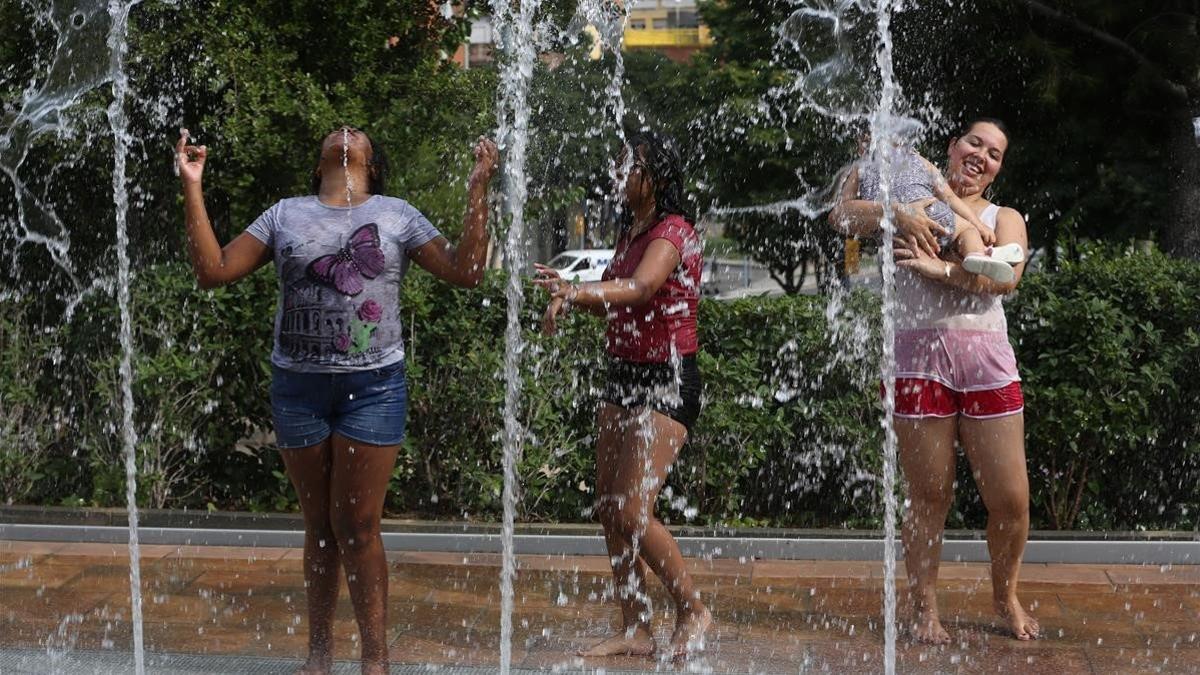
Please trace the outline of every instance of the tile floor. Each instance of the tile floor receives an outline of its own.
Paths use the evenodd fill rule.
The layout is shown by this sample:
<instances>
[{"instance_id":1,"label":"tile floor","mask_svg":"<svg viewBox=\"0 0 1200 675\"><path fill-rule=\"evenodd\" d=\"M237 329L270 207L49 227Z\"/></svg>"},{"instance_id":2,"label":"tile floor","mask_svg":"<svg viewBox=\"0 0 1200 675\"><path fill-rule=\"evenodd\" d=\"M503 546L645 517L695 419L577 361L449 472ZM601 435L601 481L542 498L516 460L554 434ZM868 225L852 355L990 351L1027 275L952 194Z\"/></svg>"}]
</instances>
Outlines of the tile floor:
<instances>
[{"instance_id":1,"label":"tile floor","mask_svg":"<svg viewBox=\"0 0 1200 675\"><path fill-rule=\"evenodd\" d=\"M571 654L605 634L616 619L614 605L600 600L607 587L606 559L596 557L524 556L515 590L513 666L526 669L738 673L883 672L882 565L868 562L695 560L691 566L718 623L706 654L684 668L633 657L582 661ZM1039 617L1047 637L1027 644L1008 639L992 619L986 565L947 562L943 567L940 597L945 622L956 642L936 649L900 642L897 657L899 673L990 672L1013 673L1200 673L1200 566L1028 565L1022 570L1023 600ZM300 659L305 649L304 592L300 551L290 549L145 546L141 548L145 645L150 652ZM0 650L129 650L131 643L128 552L124 545L43 543L0 541ZM393 553L389 595L393 663L475 667L486 673L499 661L499 556L438 553ZM336 623L341 658L354 658L356 628L345 592ZM658 631L662 640L670 636L669 612L661 611ZM667 596L655 582L652 593L656 607L668 609Z\"/></svg>"}]
</instances>

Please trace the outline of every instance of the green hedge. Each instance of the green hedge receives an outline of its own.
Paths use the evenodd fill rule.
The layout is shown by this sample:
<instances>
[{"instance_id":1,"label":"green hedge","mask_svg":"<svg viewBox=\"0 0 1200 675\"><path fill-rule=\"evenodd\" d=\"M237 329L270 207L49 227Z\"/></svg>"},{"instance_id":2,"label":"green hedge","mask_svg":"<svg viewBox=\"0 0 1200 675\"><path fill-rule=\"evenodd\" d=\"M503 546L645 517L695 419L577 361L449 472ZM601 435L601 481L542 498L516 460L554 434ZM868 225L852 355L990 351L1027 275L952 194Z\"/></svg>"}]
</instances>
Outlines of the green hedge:
<instances>
[{"instance_id":1,"label":"green hedge","mask_svg":"<svg viewBox=\"0 0 1200 675\"><path fill-rule=\"evenodd\" d=\"M1019 297L1007 313L1025 385L1027 413L1027 442L1034 504L1043 526L1068 529L1196 528L1200 506L1200 326L1200 265L1156 253L1127 255L1094 248L1053 274L1032 275L1021 283Z\"/></svg>"},{"instance_id":2,"label":"green hedge","mask_svg":"<svg viewBox=\"0 0 1200 675\"><path fill-rule=\"evenodd\" d=\"M1197 335L1200 266L1154 254L1129 256L1097 251L1053 274L1030 274L1007 309L1027 396L1028 454L1034 493L1034 526L1070 528L1194 528L1200 501L1196 411L1200 402L1200 339ZM875 296L862 292L834 299L805 296L702 302L700 321L704 411L665 491L662 511L674 522L794 526L870 526L879 523L878 486L881 435L877 377L879 307ZM136 399L142 502L153 507L295 510L296 502L271 442L267 363L276 284L268 269L230 288L198 292L187 268L166 265L139 273L134 291ZM3 300L0 325L0 443L1 497L8 502L119 505L125 500L116 390L116 312L107 296L93 296L67 321L33 316L34 300ZM459 291L414 272L402 292L409 338L410 432L393 475L388 507L393 514L494 520L500 512L500 432L502 428L503 276L493 275L476 291ZM592 504L595 395L603 365L601 322L576 316L551 340L536 333L543 298L528 287L522 417L528 428L521 471L523 519L579 522ZM974 490L964 489L951 523L976 528L984 521ZM54 400L57 406L39 415L35 400Z\"/></svg>"}]
</instances>

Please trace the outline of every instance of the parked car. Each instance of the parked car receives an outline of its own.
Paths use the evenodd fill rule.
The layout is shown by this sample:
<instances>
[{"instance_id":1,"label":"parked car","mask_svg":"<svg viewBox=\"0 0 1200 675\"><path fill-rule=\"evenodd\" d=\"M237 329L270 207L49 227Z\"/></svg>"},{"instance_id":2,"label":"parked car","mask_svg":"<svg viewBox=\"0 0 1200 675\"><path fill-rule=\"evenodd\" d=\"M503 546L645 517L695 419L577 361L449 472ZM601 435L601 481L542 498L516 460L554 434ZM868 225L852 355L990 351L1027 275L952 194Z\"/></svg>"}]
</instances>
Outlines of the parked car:
<instances>
[{"instance_id":1,"label":"parked car","mask_svg":"<svg viewBox=\"0 0 1200 675\"><path fill-rule=\"evenodd\" d=\"M599 281L604 271L609 264L615 252L611 249L580 249L565 251L557 255L546 264L555 270L565 279L580 282Z\"/></svg>"}]
</instances>

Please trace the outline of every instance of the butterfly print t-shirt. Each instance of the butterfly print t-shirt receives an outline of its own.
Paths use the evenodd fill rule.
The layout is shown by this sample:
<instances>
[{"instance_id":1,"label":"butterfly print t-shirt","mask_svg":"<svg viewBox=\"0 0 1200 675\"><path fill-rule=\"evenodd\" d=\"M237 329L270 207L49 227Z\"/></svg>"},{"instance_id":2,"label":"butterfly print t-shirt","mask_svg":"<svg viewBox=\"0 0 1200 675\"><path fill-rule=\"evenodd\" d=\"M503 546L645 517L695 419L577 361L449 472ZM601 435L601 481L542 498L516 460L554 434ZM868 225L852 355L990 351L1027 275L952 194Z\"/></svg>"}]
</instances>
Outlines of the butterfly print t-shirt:
<instances>
[{"instance_id":1,"label":"butterfly print t-shirt","mask_svg":"<svg viewBox=\"0 0 1200 675\"><path fill-rule=\"evenodd\" d=\"M409 263L408 252L439 236L439 232L417 209L401 199L375 195L355 207L336 207L321 203L315 195L286 199L269 208L246 231L273 249L280 290L272 361L277 367L300 372L350 372L387 366L405 358L398 289Z\"/></svg>"}]
</instances>

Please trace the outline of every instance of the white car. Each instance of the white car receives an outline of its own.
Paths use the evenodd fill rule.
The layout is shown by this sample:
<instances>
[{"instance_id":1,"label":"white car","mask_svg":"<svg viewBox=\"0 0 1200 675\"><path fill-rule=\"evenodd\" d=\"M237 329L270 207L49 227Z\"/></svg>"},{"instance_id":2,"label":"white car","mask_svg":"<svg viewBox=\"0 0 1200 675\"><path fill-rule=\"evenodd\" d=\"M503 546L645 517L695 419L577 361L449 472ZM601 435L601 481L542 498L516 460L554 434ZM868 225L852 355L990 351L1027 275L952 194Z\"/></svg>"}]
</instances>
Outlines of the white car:
<instances>
[{"instance_id":1,"label":"white car","mask_svg":"<svg viewBox=\"0 0 1200 675\"><path fill-rule=\"evenodd\" d=\"M582 282L599 281L604 271L610 263L614 253L613 249L581 249L565 251L557 255L546 264L556 270L562 278L571 281Z\"/></svg>"}]
</instances>

